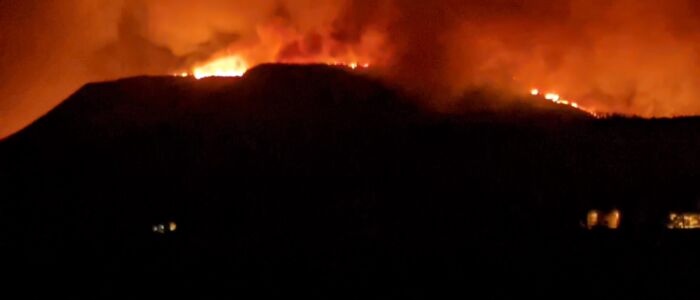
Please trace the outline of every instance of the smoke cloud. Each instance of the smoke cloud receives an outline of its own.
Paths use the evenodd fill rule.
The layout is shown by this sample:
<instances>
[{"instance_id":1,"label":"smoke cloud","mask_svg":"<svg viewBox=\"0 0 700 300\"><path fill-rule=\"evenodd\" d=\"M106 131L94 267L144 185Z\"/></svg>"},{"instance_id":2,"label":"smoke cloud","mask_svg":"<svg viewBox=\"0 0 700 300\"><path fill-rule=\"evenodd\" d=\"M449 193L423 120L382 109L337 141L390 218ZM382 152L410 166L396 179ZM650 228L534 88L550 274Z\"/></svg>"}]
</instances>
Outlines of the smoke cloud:
<instances>
[{"instance_id":1,"label":"smoke cloud","mask_svg":"<svg viewBox=\"0 0 700 300\"><path fill-rule=\"evenodd\" d=\"M444 0L422 1L385 0L289 0L285 1L201 0L0 0L0 137L10 134L43 114L85 83L137 75L166 75L183 71L214 58L232 54L241 55L252 65L264 62L312 63L338 60L371 62L378 75L409 90L426 95L436 103L455 99L467 89L487 87L521 94L533 87L555 91L595 110L650 116L694 115L700 113L700 73L698 66L700 43L700 4L693 0Z\"/></svg>"}]
</instances>

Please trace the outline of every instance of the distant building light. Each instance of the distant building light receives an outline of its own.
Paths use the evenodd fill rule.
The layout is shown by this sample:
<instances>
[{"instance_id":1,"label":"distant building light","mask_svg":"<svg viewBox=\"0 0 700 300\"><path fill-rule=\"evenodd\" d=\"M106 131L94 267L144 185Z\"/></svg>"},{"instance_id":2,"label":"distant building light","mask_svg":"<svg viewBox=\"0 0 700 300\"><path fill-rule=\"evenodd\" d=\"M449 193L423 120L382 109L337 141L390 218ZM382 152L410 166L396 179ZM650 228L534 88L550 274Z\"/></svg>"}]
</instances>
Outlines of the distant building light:
<instances>
[{"instance_id":1,"label":"distant building light","mask_svg":"<svg viewBox=\"0 0 700 300\"><path fill-rule=\"evenodd\" d=\"M621 221L621 212L617 208L606 213L596 210L590 210L587 214L585 227L590 230L597 228L606 228L614 230L619 229Z\"/></svg>"},{"instance_id":2,"label":"distant building light","mask_svg":"<svg viewBox=\"0 0 700 300\"><path fill-rule=\"evenodd\" d=\"M166 224L161 224L153 225L152 228L152 232L160 234L164 234L168 232L172 232L176 231L178 225L174 222L170 222Z\"/></svg>"},{"instance_id":3,"label":"distant building light","mask_svg":"<svg viewBox=\"0 0 700 300\"><path fill-rule=\"evenodd\" d=\"M615 209L610 212L606 217L606 226L610 229L618 229L620 225L620 222L621 214L619 210Z\"/></svg>"},{"instance_id":4,"label":"distant building light","mask_svg":"<svg viewBox=\"0 0 700 300\"><path fill-rule=\"evenodd\" d=\"M589 229L591 229L599 225L599 212L596 210L592 210L588 212L587 217L586 227Z\"/></svg>"},{"instance_id":5,"label":"distant building light","mask_svg":"<svg viewBox=\"0 0 700 300\"><path fill-rule=\"evenodd\" d=\"M669 223L667 224L667 228L675 230L683 230L700 229L700 213L671 213L669 216Z\"/></svg>"}]
</instances>

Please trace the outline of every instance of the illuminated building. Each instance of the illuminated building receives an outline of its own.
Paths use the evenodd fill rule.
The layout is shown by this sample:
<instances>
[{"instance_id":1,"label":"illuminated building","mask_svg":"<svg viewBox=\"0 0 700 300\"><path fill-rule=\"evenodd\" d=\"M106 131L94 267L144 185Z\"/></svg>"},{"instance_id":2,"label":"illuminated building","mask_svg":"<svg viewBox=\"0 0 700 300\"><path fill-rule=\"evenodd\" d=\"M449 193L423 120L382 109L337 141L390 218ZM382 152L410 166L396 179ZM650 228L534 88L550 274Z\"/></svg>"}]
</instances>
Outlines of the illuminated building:
<instances>
[{"instance_id":1,"label":"illuminated building","mask_svg":"<svg viewBox=\"0 0 700 300\"><path fill-rule=\"evenodd\" d=\"M597 228L605 228L614 230L619 229L621 221L621 213L618 209L614 209L608 212L604 212L597 210L590 210L587 214L585 227L590 230Z\"/></svg>"},{"instance_id":2,"label":"illuminated building","mask_svg":"<svg viewBox=\"0 0 700 300\"><path fill-rule=\"evenodd\" d=\"M152 231L155 233L161 234L165 234L171 232L175 232L177 228L177 224L174 222L170 222L166 224L163 224L165 223L154 225L152 227Z\"/></svg>"},{"instance_id":3,"label":"illuminated building","mask_svg":"<svg viewBox=\"0 0 700 300\"><path fill-rule=\"evenodd\" d=\"M669 216L669 221L666 228L673 229L679 229L683 230L696 229L700 229L700 213L671 213Z\"/></svg>"}]
</instances>

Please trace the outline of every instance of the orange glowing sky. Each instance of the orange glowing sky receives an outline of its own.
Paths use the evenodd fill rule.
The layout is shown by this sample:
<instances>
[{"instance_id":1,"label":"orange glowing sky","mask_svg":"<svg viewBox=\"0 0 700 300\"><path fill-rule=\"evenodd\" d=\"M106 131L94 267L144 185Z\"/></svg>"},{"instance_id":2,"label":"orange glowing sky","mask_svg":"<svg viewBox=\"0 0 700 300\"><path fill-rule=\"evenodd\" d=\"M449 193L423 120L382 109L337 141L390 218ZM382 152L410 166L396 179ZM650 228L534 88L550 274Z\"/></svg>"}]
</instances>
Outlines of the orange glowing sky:
<instances>
[{"instance_id":1,"label":"orange glowing sky","mask_svg":"<svg viewBox=\"0 0 700 300\"><path fill-rule=\"evenodd\" d=\"M11 134L46 112L85 83L138 75L165 75L203 72L209 74L238 68L237 73L264 62L309 63L372 64L373 72L406 88L430 95L435 102L448 100L469 89L487 87L524 95L535 86L543 93L556 90L571 104L593 110L650 116L700 115L700 2L692 0L466 0L405 1L401 0L282 0L276 1L206 0L0 0L0 137Z\"/></svg>"}]
</instances>

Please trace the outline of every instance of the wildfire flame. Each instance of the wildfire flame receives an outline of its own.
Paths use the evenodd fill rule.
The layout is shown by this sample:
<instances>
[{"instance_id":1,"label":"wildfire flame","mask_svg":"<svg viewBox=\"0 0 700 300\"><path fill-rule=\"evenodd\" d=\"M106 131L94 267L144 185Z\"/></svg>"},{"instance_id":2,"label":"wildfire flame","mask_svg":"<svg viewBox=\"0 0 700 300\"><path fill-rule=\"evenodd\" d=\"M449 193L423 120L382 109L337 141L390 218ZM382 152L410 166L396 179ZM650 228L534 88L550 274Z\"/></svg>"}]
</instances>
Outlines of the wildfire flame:
<instances>
[{"instance_id":1,"label":"wildfire flame","mask_svg":"<svg viewBox=\"0 0 700 300\"><path fill-rule=\"evenodd\" d=\"M174 76L187 77L192 76L197 79L212 77L241 77L248 71L249 65L243 57L236 55L232 55L216 59L202 65L193 68L192 73L185 72L174 74ZM603 115L598 113L591 109L586 108L575 102L564 99L557 92L551 92L543 93L539 88L533 88L528 92L535 97L541 97L546 100L556 104L568 106L583 112L587 113L592 116L600 119ZM327 65L345 67L355 70L359 68L366 69L370 67L370 63L348 62L350 63L335 61L331 62L326 62Z\"/></svg>"},{"instance_id":2,"label":"wildfire flame","mask_svg":"<svg viewBox=\"0 0 700 300\"><path fill-rule=\"evenodd\" d=\"M333 61L335 62L329 63L325 63L328 65L346 67L355 70L359 68L366 69L370 67L370 63L366 63L362 64L358 62L352 62L348 63Z\"/></svg>"},{"instance_id":3,"label":"wildfire flame","mask_svg":"<svg viewBox=\"0 0 700 300\"><path fill-rule=\"evenodd\" d=\"M548 93L544 95L545 99L549 100L556 103L557 102L559 102L560 98L560 96L558 94L554 93Z\"/></svg>"},{"instance_id":4,"label":"wildfire flame","mask_svg":"<svg viewBox=\"0 0 700 300\"><path fill-rule=\"evenodd\" d=\"M191 76L197 79L212 77L241 77L249 70L250 64L242 57L238 55L232 55L215 59L201 65L194 67L192 71L173 74L174 76L185 77L189 77ZM336 66L349 68L353 70L362 69L366 69L370 67L370 63L350 62L344 62L334 61L322 63L331 66Z\"/></svg>"},{"instance_id":5,"label":"wildfire flame","mask_svg":"<svg viewBox=\"0 0 700 300\"><path fill-rule=\"evenodd\" d=\"M196 79L200 79L210 77L241 77L246 73L249 67L245 60L239 56L229 56L217 59L198 67L195 67L192 74Z\"/></svg>"},{"instance_id":6,"label":"wildfire flame","mask_svg":"<svg viewBox=\"0 0 700 300\"><path fill-rule=\"evenodd\" d=\"M600 118L604 116L603 115L591 109L582 106L576 102L564 99L557 93L553 92L543 93L537 88L530 89L530 94L533 96L541 96L546 100L552 102L556 104L568 106L578 110L586 113L596 118Z\"/></svg>"}]
</instances>

